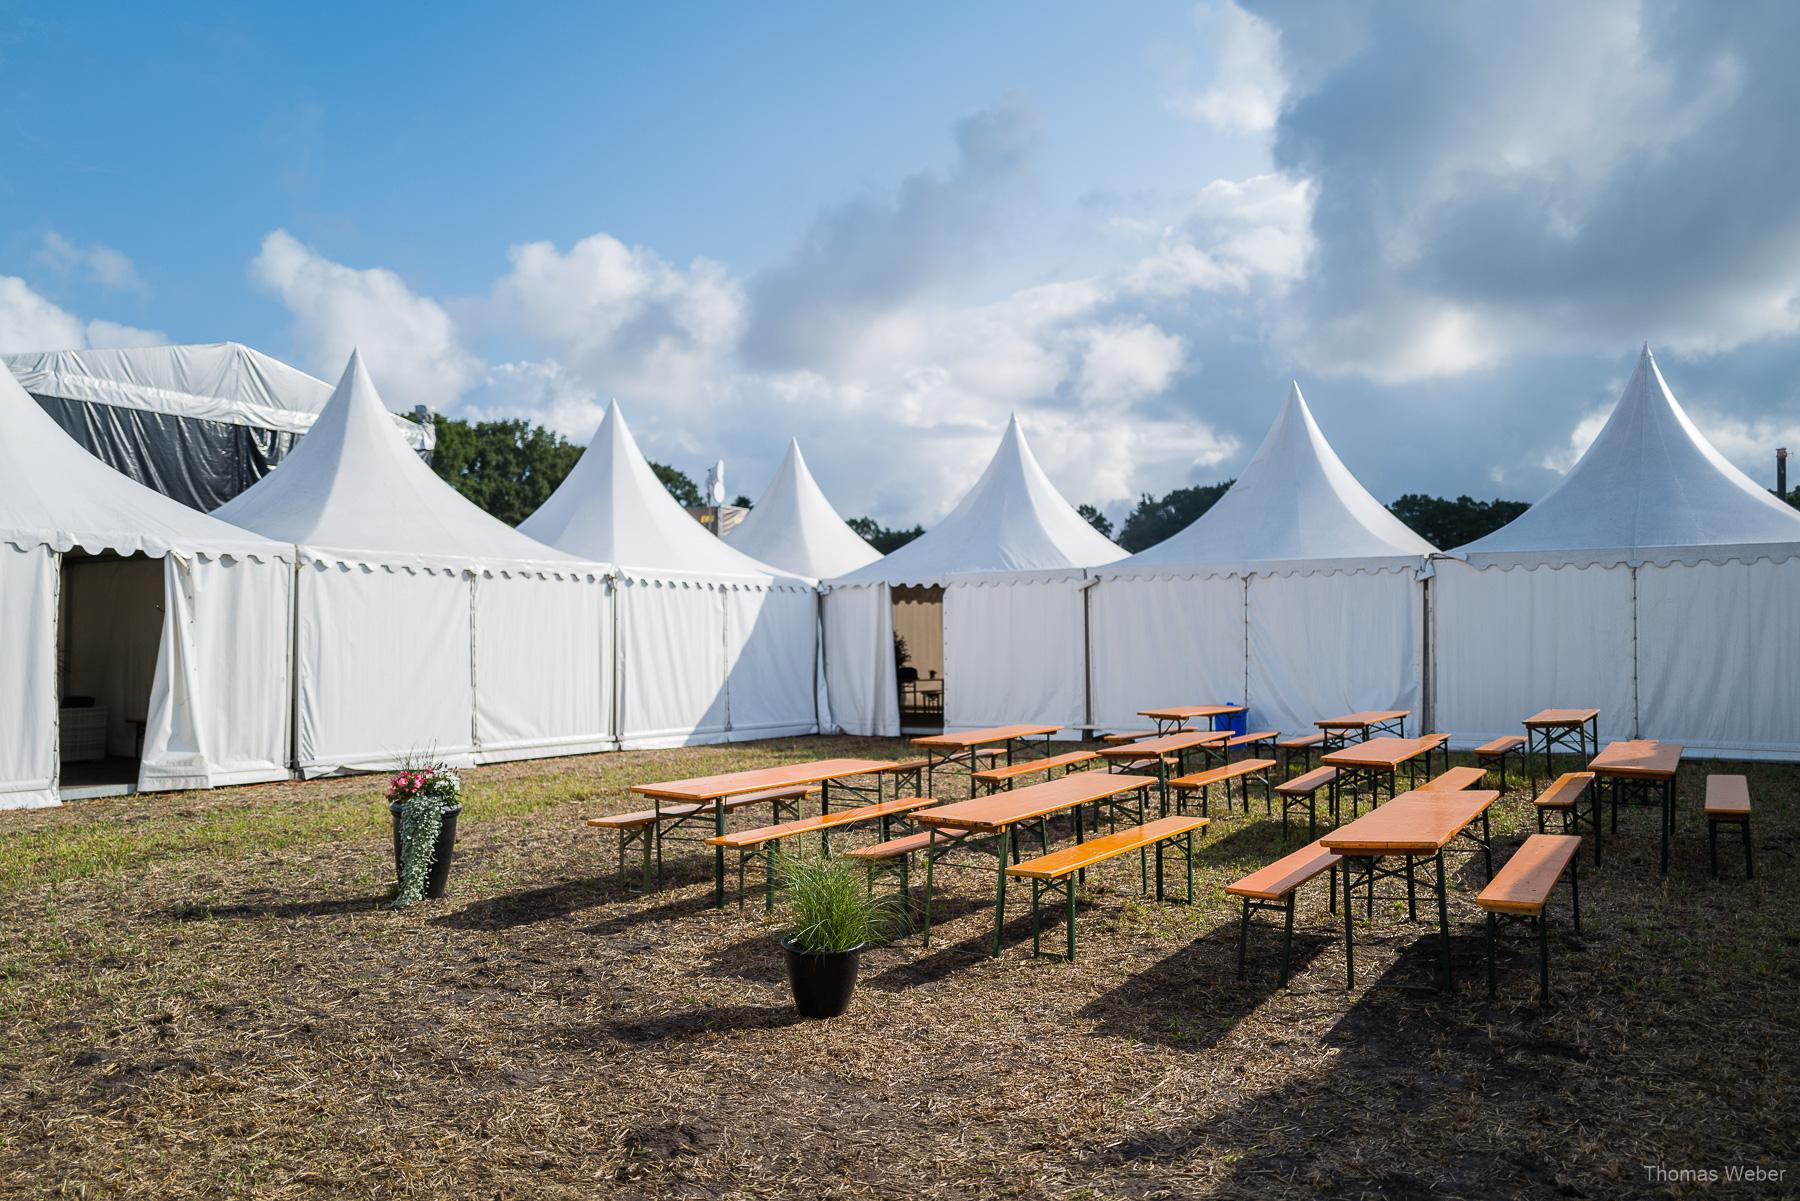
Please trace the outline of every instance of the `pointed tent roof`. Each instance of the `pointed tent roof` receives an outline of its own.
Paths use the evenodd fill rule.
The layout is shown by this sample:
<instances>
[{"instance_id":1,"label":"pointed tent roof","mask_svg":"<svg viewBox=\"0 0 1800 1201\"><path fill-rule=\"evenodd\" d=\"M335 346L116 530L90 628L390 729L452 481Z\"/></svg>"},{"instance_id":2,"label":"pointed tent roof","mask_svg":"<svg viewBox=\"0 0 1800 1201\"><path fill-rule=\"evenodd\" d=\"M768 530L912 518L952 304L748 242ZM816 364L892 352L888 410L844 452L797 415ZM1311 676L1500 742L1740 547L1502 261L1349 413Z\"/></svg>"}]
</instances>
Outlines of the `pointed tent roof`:
<instances>
[{"instance_id":1,"label":"pointed tent roof","mask_svg":"<svg viewBox=\"0 0 1800 1201\"><path fill-rule=\"evenodd\" d=\"M703 576L769 577L787 575L731 547L707 531L678 504L650 468L628 428L615 400L579 460L557 490L519 527L521 531L569 553L640 571L664 571Z\"/></svg>"},{"instance_id":2,"label":"pointed tent roof","mask_svg":"<svg viewBox=\"0 0 1800 1201\"><path fill-rule=\"evenodd\" d=\"M436 476L409 447L389 419L359 353L353 351L342 378L309 432L269 475L214 512L222 520L285 542L351 556L374 555L386 562L516 564L558 569L580 566L568 556L536 542L481 510Z\"/></svg>"},{"instance_id":3,"label":"pointed tent roof","mask_svg":"<svg viewBox=\"0 0 1800 1201\"><path fill-rule=\"evenodd\" d=\"M332 385L242 344L230 343L56 351L0 356L28 393L37 395L304 434L333 394ZM435 441L429 429L393 413L389 419L413 447L430 447Z\"/></svg>"},{"instance_id":4,"label":"pointed tent roof","mask_svg":"<svg viewBox=\"0 0 1800 1201\"><path fill-rule=\"evenodd\" d=\"M0 497L0 541L23 547L47 545L55 549L160 556L173 552L274 558L292 551L205 515L133 481L96 458L67 435L6 371L0 373Z\"/></svg>"},{"instance_id":5,"label":"pointed tent roof","mask_svg":"<svg viewBox=\"0 0 1800 1201\"><path fill-rule=\"evenodd\" d=\"M1646 344L1617 405L1589 448L1551 492L1508 525L1459 549L1468 552L1520 552L1800 542L1800 513L1776 499L1723 457L1694 424L1672 394Z\"/></svg>"},{"instance_id":6,"label":"pointed tent roof","mask_svg":"<svg viewBox=\"0 0 1800 1201\"><path fill-rule=\"evenodd\" d=\"M1224 496L1185 529L1117 566L1121 568L1273 561L1357 559L1431 554L1434 548L1381 505L1355 478L1326 440L1296 383L1254 457Z\"/></svg>"},{"instance_id":7,"label":"pointed tent roof","mask_svg":"<svg viewBox=\"0 0 1800 1201\"><path fill-rule=\"evenodd\" d=\"M949 515L921 536L875 562L839 578L843 584L884 582L893 585L923 585L939 582L947 575L966 573L1055 570L1096 566L1120 559L1124 552L1090 526L1060 494L1030 451L1017 416L1013 416L987 469Z\"/></svg>"},{"instance_id":8,"label":"pointed tent roof","mask_svg":"<svg viewBox=\"0 0 1800 1201\"><path fill-rule=\"evenodd\" d=\"M768 564L812 578L829 578L849 573L880 558L880 554L845 523L818 486L803 457L797 439L790 439L788 450L772 482L744 519L724 536L729 545Z\"/></svg>"}]
</instances>

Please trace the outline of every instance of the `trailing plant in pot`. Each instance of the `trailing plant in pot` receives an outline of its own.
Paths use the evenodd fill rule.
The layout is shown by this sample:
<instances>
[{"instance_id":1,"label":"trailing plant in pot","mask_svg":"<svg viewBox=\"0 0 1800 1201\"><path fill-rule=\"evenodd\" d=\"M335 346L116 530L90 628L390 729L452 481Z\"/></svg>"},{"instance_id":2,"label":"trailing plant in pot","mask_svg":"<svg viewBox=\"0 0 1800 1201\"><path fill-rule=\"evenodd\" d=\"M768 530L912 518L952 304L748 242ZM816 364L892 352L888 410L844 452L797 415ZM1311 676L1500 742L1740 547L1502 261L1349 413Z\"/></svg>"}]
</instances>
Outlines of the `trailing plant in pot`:
<instances>
[{"instance_id":1,"label":"trailing plant in pot","mask_svg":"<svg viewBox=\"0 0 1800 1201\"><path fill-rule=\"evenodd\" d=\"M797 1010L803 1017L820 1019L838 1016L847 1010L855 987L861 953L867 943L887 929L893 903L887 898L870 895L863 871L844 858L804 855L780 859L779 878L786 891L792 922L781 940Z\"/></svg>"},{"instance_id":2,"label":"trailing plant in pot","mask_svg":"<svg viewBox=\"0 0 1800 1201\"><path fill-rule=\"evenodd\" d=\"M442 764L408 762L390 781L387 797L393 818L395 855L398 886L393 906L402 909L425 897L440 898L445 894L455 839L456 819L460 811L461 782L457 773Z\"/></svg>"}]
</instances>

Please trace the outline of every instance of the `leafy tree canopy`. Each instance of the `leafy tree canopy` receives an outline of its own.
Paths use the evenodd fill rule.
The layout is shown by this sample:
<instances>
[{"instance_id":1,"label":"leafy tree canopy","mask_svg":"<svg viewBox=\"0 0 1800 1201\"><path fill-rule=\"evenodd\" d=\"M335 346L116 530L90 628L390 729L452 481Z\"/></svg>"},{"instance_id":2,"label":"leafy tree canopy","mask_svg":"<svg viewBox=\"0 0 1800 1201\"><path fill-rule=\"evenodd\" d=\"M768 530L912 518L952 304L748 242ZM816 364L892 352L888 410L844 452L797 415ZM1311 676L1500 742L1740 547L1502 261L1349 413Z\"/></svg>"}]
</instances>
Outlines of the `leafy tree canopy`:
<instances>
[{"instance_id":1,"label":"leafy tree canopy","mask_svg":"<svg viewBox=\"0 0 1800 1201\"><path fill-rule=\"evenodd\" d=\"M1209 510L1225 493L1234 481L1228 480L1216 484L1175 489L1158 499L1145 493L1124 522L1117 542L1124 549L1134 554L1158 543L1177 533Z\"/></svg>"},{"instance_id":2,"label":"leafy tree canopy","mask_svg":"<svg viewBox=\"0 0 1800 1201\"><path fill-rule=\"evenodd\" d=\"M540 426L517 419L469 422L440 415L435 416L437 441L432 460L433 471L479 507L505 523L516 526L543 503L573 468L583 448ZM700 504L699 489L683 471L653 462L650 467L677 501L689 507Z\"/></svg>"},{"instance_id":3,"label":"leafy tree canopy","mask_svg":"<svg viewBox=\"0 0 1800 1201\"><path fill-rule=\"evenodd\" d=\"M1109 518L1095 506L1085 503L1077 506L1077 513L1104 537L1111 538L1113 534L1113 525Z\"/></svg>"},{"instance_id":4,"label":"leafy tree canopy","mask_svg":"<svg viewBox=\"0 0 1800 1201\"><path fill-rule=\"evenodd\" d=\"M890 529L882 526L872 518L859 517L848 520L846 524L879 552L885 555L924 534L923 526L917 525L909 529L904 528Z\"/></svg>"},{"instance_id":5,"label":"leafy tree canopy","mask_svg":"<svg viewBox=\"0 0 1800 1201\"><path fill-rule=\"evenodd\" d=\"M1465 494L1453 500L1422 494L1405 494L1388 506L1390 512L1437 548L1447 550L1478 539L1508 523L1523 513L1529 506L1526 502L1505 500L1477 501Z\"/></svg>"}]
</instances>

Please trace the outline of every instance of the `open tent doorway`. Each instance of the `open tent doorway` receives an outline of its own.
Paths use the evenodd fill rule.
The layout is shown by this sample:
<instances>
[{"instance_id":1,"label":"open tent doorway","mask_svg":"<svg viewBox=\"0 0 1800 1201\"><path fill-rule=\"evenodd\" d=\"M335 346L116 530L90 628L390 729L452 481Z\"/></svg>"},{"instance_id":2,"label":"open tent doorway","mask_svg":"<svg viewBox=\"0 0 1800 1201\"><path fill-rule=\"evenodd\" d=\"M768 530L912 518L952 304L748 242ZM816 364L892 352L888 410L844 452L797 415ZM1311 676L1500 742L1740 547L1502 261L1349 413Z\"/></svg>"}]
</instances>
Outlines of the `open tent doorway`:
<instances>
[{"instance_id":1,"label":"open tent doorway","mask_svg":"<svg viewBox=\"0 0 1800 1201\"><path fill-rule=\"evenodd\" d=\"M944 589L940 586L896 586L891 589L893 629L900 718L903 733L923 733L943 730L946 681L944 675Z\"/></svg>"},{"instance_id":2,"label":"open tent doorway","mask_svg":"<svg viewBox=\"0 0 1800 1201\"><path fill-rule=\"evenodd\" d=\"M59 599L58 641L60 794L67 799L135 792L164 619L164 560L141 555L89 554L73 551L63 555Z\"/></svg>"}]
</instances>

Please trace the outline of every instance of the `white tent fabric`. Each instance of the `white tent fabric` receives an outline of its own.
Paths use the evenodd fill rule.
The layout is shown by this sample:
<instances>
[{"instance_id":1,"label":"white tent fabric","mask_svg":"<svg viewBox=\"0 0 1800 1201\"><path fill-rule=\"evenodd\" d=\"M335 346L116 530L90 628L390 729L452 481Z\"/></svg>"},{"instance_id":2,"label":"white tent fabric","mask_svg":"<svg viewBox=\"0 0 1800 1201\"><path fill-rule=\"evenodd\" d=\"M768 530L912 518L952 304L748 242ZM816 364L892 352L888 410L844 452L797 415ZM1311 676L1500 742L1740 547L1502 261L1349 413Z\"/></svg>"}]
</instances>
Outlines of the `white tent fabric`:
<instances>
[{"instance_id":1,"label":"white tent fabric","mask_svg":"<svg viewBox=\"0 0 1800 1201\"><path fill-rule=\"evenodd\" d=\"M821 718L817 696L818 604L814 582L772 568L736 550L702 528L674 500L652 472L614 402L571 474L519 530L566 552L617 564L620 580L616 669L620 672L617 728L626 747L649 747L817 732Z\"/></svg>"},{"instance_id":2,"label":"white tent fabric","mask_svg":"<svg viewBox=\"0 0 1800 1201\"><path fill-rule=\"evenodd\" d=\"M838 718L843 728L899 729L897 692L869 697L866 686L892 669L891 611L885 603L892 586L944 586L946 727L950 729L1029 721L1080 726L1086 717L1083 569L1120 559L1124 552L1098 532L1062 497L1036 460L1014 416L984 473L946 518L923 535L873 563L830 581L825 598L827 682L836 715L840 692L874 704L874 711L847 710ZM877 609L858 593L880 592L880 625L851 621L852 611L867 616Z\"/></svg>"},{"instance_id":3,"label":"white tent fabric","mask_svg":"<svg viewBox=\"0 0 1800 1201\"><path fill-rule=\"evenodd\" d=\"M332 385L244 345L228 343L55 351L0 356L27 393L302 434L307 432L333 393ZM389 419L414 449L429 448L436 442L431 429L394 414Z\"/></svg>"},{"instance_id":4,"label":"white tent fabric","mask_svg":"<svg viewBox=\"0 0 1800 1201\"><path fill-rule=\"evenodd\" d=\"M608 626L606 568L543 546L483 512L434 475L394 431L359 354L353 353L338 387L308 434L276 470L217 511L219 518L300 547L302 567L297 578L298 762L305 775L389 768L413 755L465 763L610 748L608 656L597 649ZM585 699L578 711L559 703L567 696ZM495 577L514 582L482 589L481 581Z\"/></svg>"},{"instance_id":5,"label":"white tent fabric","mask_svg":"<svg viewBox=\"0 0 1800 1201\"><path fill-rule=\"evenodd\" d=\"M1420 709L1423 686L1422 574L1433 548L1386 510L1353 476L1326 440L1296 383L1259 449L1229 491L1194 523L1158 545L1095 572L1100 578L1092 600L1095 724L1113 729L1136 724L1139 709L1174 703L1245 703L1253 726L1301 733L1320 717L1361 708Z\"/></svg>"},{"instance_id":6,"label":"white tent fabric","mask_svg":"<svg viewBox=\"0 0 1800 1201\"><path fill-rule=\"evenodd\" d=\"M149 490L106 467L65 435L7 372L0 375L0 571L0 644L5 646L9 685L0 698L0 808L54 804L58 777L57 668L60 579L64 554L143 556L164 561L165 608L150 693L138 783L143 789L286 778L288 563L293 549L243 532ZM229 745L218 734L235 722Z\"/></svg>"},{"instance_id":7,"label":"white tent fabric","mask_svg":"<svg viewBox=\"0 0 1800 1201\"><path fill-rule=\"evenodd\" d=\"M1800 514L1777 501L1719 455L1679 405L1646 346L1614 411L1583 457L1548 495L1515 521L1437 562L1432 609L1436 707L1440 725L1459 734L1458 743L1518 732L1520 719L1544 707L1599 707L1601 738L1653 737L1682 742L1692 753L1791 758L1800 754L1800 690L1792 685L1800 649Z\"/></svg>"},{"instance_id":8,"label":"white tent fabric","mask_svg":"<svg viewBox=\"0 0 1800 1201\"><path fill-rule=\"evenodd\" d=\"M881 555L845 523L822 492L805 463L797 439L791 439L787 453L772 482L741 522L725 534L727 544L766 564L802 576L821 580L844 575L879 559Z\"/></svg>"}]
</instances>

